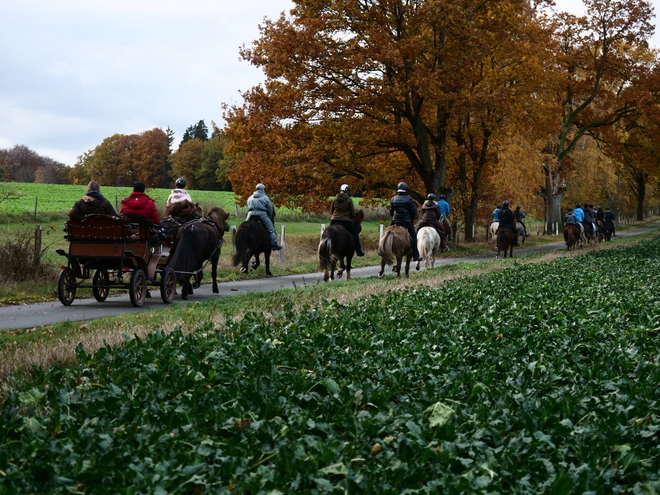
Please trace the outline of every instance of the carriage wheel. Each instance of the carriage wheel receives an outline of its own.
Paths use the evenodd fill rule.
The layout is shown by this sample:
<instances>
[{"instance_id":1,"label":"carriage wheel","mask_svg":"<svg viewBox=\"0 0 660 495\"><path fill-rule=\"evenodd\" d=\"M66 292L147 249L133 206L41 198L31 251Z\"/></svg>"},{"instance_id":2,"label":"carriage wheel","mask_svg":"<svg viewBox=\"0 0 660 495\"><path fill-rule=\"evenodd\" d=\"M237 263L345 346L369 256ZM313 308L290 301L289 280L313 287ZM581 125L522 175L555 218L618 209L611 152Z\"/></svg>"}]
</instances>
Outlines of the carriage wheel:
<instances>
[{"instance_id":1,"label":"carriage wheel","mask_svg":"<svg viewBox=\"0 0 660 495\"><path fill-rule=\"evenodd\" d=\"M58 282L58 297L62 304L66 306L70 306L74 300L76 295L76 282L75 277L71 268L67 267L61 271Z\"/></svg>"},{"instance_id":2,"label":"carriage wheel","mask_svg":"<svg viewBox=\"0 0 660 495\"><path fill-rule=\"evenodd\" d=\"M161 298L165 304L169 304L173 301L176 290L176 278L175 273L173 269L169 267L165 267L161 275L161 284L160 286Z\"/></svg>"},{"instance_id":3,"label":"carriage wheel","mask_svg":"<svg viewBox=\"0 0 660 495\"><path fill-rule=\"evenodd\" d=\"M146 276L143 270L136 268L131 277L129 292L131 303L136 307L141 307L144 303L148 289Z\"/></svg>"},{"instance_id":4,"label":"carriage wheel","mask_svg":"<svg viewBox=\"0 0 660 495\"><path fill-rule=\"evenodd\" d=\"M109 275L107 269L97 269L94 275L93 280L93 286L92 290L94 296L97 301L102 302L106 300L109 294L110 287L109 286Z\"/></svg>"}]
</instances>

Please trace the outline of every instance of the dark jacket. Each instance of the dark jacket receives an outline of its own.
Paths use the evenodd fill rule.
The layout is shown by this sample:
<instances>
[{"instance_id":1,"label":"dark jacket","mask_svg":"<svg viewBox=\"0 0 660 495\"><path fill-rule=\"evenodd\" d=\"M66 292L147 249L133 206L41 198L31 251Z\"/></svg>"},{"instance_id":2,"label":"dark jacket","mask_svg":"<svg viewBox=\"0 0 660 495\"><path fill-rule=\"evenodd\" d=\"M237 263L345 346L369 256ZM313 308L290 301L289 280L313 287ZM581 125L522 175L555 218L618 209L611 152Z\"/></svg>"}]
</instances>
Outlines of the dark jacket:
<instances>
[{"instance_id":1,"label":"dark jacket","mask_svg":"<svg viewBox=\"0 0 660 495\"><path fill-rule=\"evenodd\" d=\"M390 214L394 222L411 222L417 218L417 209L413 199L405 192L397 192L396 196L393 197L390 202Z\"/></svg>"},{"instance_id":2,"label":"dark jacket","mask_svg":"<svg viewBox=\"0 0 660 495\"><path fill-rule=\"evenodd\" d=\"M354 215L354 203L348 194L340 192L332 202L331 211L331 220L340 221L347 221L352 222Z\"/></svg>"},{"instance_id":3,"label":"dark jacket","mask_svg":"<svg viewBox=\"0 0 660 495\"><path fill-rule=\"evenodd\" d=\"M156 224L160 224L160 220L158 212L154 202L151 198L144 193L140 192L134 192L127 198L121 201L120 213L128 213L139 214L149 218Z\"/></svg>"},{"instance_id":4,"label":"dark jacket","mask_svg":"<svg viewBox=\"0 0 660 495\"><path fill-rule=\"evenodd\" d=\"M514 218L516 222L523 222L523 220L525 217L524 213L520 210L516 209L514 212Z\"/></svg>"},{"instance_id":5,"label":"dark jacket","mask_svg":"<svg viewBox=\"0 0 660 495\"><path fill-rule=\"evenodd\" d=\"M567 212L564 218L564 225L575 225L577 224L577 220L574 211L569 211L571 212Z\"/></svg>"},{"instance_id":6,"label":"dark jacket","mask_svg":"<svg viewBox=\"0 0 660 495\"><path fill-rule=\"evenodd\" d=\"M500 210L499 217L499 223L500 221L499 227L510 228L512 229L515 228L514 223L514 217L513 212L510 208L505 206Z\"/></svg>"},{"instance_id":7,"label":"dark jacket","mask_svg":"<svg viewBox=\"0 0 660 495\"><path fill-rule=\"evenodd\" d=\"M70 219L76 220L83 216L91 214L99 214L116 215L115 210L106 198L102 194L97 191L90 191L74 204L69 214Z\"/></svg>"}]
</instances>

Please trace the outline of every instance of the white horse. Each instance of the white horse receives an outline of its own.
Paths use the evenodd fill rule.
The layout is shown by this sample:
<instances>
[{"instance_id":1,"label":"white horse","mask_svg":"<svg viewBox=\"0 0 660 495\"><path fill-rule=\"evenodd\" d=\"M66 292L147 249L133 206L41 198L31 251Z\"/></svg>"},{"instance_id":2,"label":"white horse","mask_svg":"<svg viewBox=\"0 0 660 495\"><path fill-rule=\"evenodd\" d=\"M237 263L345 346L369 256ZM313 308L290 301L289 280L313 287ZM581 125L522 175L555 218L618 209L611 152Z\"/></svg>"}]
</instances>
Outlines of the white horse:
<instances>
[{"instance_id":1,"label":"white horse","mask_svg":"<svg viewBox=\"0 0 660 495\"><path fill-rule=\"evenodd\" d=\"M436 255L440 252L441 239L436 230L432 227L422 227L417 234L417 244L420 256L424 259L426 268L432 267L433 269ZM420 263L419 260L416 264L416 270L420 270Z\"/></svg>"}]
</instances>

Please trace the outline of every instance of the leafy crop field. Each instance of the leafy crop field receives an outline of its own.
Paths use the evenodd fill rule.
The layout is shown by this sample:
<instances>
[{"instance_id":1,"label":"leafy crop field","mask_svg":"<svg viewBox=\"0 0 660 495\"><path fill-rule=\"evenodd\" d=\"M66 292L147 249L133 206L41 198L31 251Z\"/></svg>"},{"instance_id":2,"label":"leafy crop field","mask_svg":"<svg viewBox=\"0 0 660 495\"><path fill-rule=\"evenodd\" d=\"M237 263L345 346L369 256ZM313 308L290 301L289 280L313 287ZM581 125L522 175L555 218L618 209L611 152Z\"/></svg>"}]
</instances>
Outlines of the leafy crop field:
<instances>
[{"instance_id":1,"label":"leafy crop field","mask_svg":"<svg viewBox=\"0 0 660 495\"><path fill-rule=\"evenodd\" d=\"M654 238L628 248L595 252L542 264L513 265L495 273L412 290L374 295L348 306L333 302L296 313L289 308L270 320L256 312L220 328L205 324L185 338L181 332L163 335L155 322L153 334L144 341L128 339L122 347L105 347L91 355L79 348L80 367L40 370L32 382L19 385L0 411L0 493L204 493L279 494L298 493L443 494L501 493L538 494L657 493L660 488L659 340L660 328L660 238Z\"/></svg>"}]
</instances>

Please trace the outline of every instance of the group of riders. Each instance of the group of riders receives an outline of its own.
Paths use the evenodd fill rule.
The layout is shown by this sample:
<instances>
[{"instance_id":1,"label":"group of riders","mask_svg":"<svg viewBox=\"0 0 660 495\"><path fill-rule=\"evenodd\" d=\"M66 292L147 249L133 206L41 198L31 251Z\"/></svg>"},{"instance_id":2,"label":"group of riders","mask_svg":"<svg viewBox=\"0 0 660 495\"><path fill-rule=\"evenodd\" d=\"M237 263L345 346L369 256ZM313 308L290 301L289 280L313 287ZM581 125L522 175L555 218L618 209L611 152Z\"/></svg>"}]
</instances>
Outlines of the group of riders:
<instances>
[{"instance_id":1,"label":"group of riders","mask_svg":"<svg viewBox=\"0 0 660 495\"><path fill-rule=\"evenodd\" d=\"M580 240L587 241L596 239L600 235L605 233L600 231L599 222L603 223L606 232L610 232L615 236L615 218L609 207L604 209L600 206L594 207L594 204L585 204L583 209L581 203L577 203L575 209L569 207L564 218L564 226L570 225L574 225L578 227L580 234Z\"/></svg>"},{"instance_id":2,"label":"group of riders","mask_svg":"<svg viewBox=\"0 0 660 495\"><path fill-rule=\"evenodd\" d=\"M520 206L517 206L515 210L511 210L509 201L504 200L501 205L497 205L495 209L492 213L493 221L499 223L498 228L508 228L513 232L515 240L515 246L520 247L519 238L519 231L515 224L520 224L522 227L523 236L528 238L528 235L524 221L525 216Z\"/></svg>"}]
</instances>

